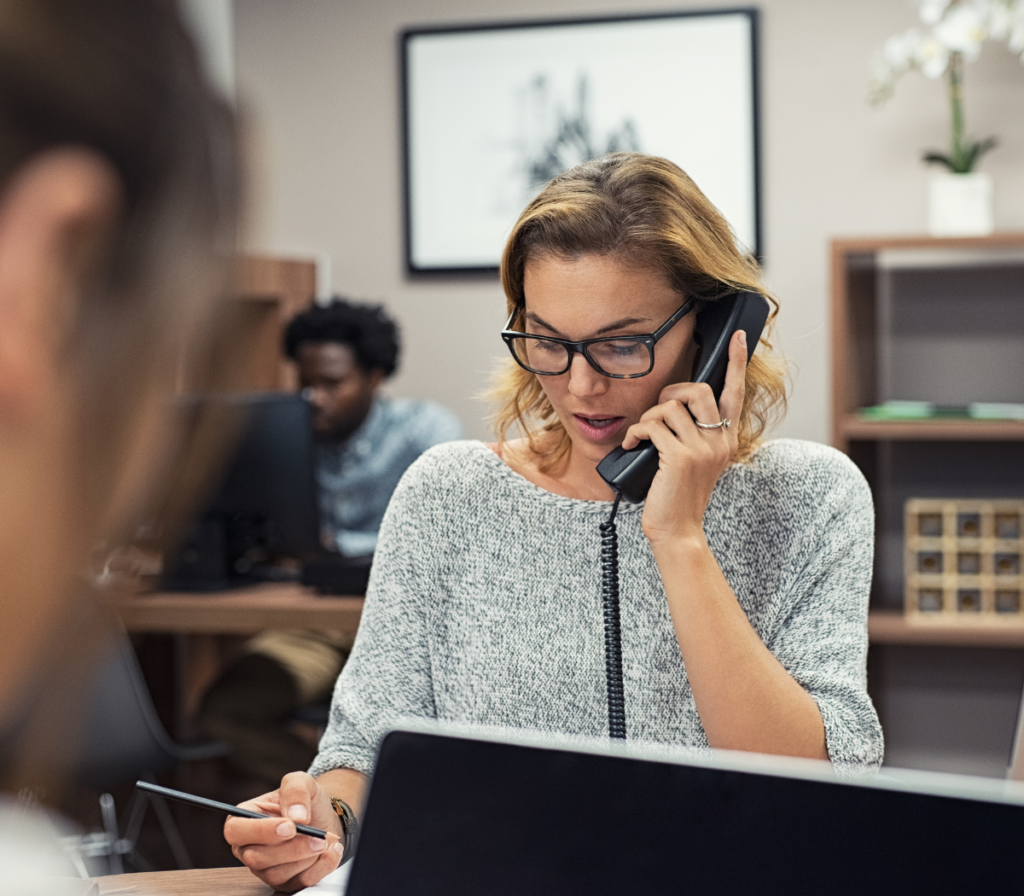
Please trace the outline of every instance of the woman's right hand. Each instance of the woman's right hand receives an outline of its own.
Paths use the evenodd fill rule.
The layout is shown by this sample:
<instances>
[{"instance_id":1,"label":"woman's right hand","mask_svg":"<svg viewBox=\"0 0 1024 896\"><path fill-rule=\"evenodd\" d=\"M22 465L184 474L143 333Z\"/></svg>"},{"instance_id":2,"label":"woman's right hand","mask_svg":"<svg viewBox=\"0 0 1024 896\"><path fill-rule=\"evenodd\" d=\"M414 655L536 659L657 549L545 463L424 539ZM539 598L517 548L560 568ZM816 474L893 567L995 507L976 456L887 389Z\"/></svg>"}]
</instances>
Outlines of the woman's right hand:
<instances>
[{"instance_id":1,"label":"woman's right hand","mask_svg":"<svg viewBox=\"0 0 1024 896\"><path fill-rule=\"evenodd\" d=\"M224 835L235 856L265 883L280 891L292 892L315 884L338 866L343 854L342 831L339 819L326 792L313 777L303 771L285 775L279 789L243 803L239 806L273 816L266 819L253 819L229 817L224 826ZM327 841L296 833L295 823L311 825L328 831Z\"/></svg>"}]
</instances>

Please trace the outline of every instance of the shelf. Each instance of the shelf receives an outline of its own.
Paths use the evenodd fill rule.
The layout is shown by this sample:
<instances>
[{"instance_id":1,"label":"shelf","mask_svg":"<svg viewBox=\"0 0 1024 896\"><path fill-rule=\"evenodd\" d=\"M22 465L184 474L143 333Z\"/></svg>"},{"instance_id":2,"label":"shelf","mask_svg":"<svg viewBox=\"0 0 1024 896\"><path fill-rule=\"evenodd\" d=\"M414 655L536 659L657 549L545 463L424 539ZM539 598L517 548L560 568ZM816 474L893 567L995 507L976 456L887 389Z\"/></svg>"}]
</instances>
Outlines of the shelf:
<instances>
[{"instance_id":1,"label":"shelf","mask_svg":"<svg viewBox=\"0 0 1024 896\"><path fill-rule=\"evenodd\" d=\"M845 254L866 253L888 250L936 250L1017 249L1024 245L1024 232L1000 232L984 237L946 237L940 238L928 236L876 237L839 239L833 241L834 252Z\"/></svg>"},{"instance_id":2,"label":"shelf","mask_svg":"<svg viewBox=\"0 0 1024 896\"><path fill-rule=\"evenodd\" d=\"M1024 440L1024 421L1006 420L982 420L972 419L958 420L942 419L928 420L882 421L865 420L856 415L848 415L840 421L840 429L846 440L869 440L884 441L888 440L925 441L1007 441Z\"/></svg>"},{"instance_id":3,"label":"shelf","mask_svg":"<svg viewBox=\"0 0 1024 896\"><path fill-rule=\"evenodd\" d=\"M1024 369L1024 309L1019 284L1024 265L1024 233L998 233L987 237L942 239L921 237L842 239L832 242L832 371L833 445L847 451L851 441L1024 442L1024 421L943 418L928 420L861 420L859 410L895 398L915 398L941 405L967 405L985 396L991 402L1017 402Z\"/></svg>"},{"instance_id":4,"label":"shelf","mask_svg":"<svg viewBox=\"0 0 1024 896\"><path fill-rule=\"evenodd\" d=\"M872 645L899 645L1024 648L1024 622L997 623L984 620L969 620L952 622L943 620L908 621L901 611L872 611L869 615L869 640Z\"/></svg>"}]
</instances>

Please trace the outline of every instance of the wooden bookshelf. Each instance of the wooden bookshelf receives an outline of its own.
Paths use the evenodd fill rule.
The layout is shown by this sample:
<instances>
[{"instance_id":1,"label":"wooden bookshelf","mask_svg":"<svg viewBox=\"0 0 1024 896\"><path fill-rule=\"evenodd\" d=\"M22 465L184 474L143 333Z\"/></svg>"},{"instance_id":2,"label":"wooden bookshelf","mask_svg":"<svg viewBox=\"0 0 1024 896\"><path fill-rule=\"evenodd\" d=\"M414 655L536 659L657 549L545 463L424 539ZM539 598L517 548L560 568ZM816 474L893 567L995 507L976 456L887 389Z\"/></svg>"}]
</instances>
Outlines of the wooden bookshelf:
<instances>
[{"instance_id":1,"label":"wooden bookshelf","mask_svg":"<svg viewBox=\"0 0 1024 896\"><path fill-rule=\"evenodd\" d=\"M904 614L904 505L911 498L1018 498L1024 496L1024 421L960 419L875 420L862 417L859 410L891 400L918 400L959 407L976 401L1024 403L1024 233L1005 233L983 238L935 239L924 237L841 239L832 243L832 439L858 466L871 486L876 512L875 564L869 620L868 686L885 731L887 764L980 774L1001 774L1008 760L1024 680L1024 614L1001 617L965 613L948 618L908 619Z\"/></svg>"},{"instance_id":2,"label":"wooden bookshelf","mask_svg":"<svg viewBox=\"0 0 1024 896\"><path fill-rule=\"evenodd\" d=\"M247 330L247 343L255 346L256 358L253 363L249 386L254 389L292 391L297 387L297 381L293 366L284 358L281 343L284 328L291 317L312 303L316 290L316 267L312 260L251 256L239 256L234 267L232 298L240 306L239 329Z\"/></svg>"},{"instance_id":3,"label":"wooden bookshelf","mask_svg":"<svg viewBox=\"0 0 1024 896\"><path fill-rule=\"evenodd\" d=\"M982 238L935 239L924 237L842 239L832 243L832 443L856 462L871 485L876 507L876 562L872 609L893 611L902 605L903 502L914 497L949 498L967 497L1016 498L1024 496L1024 420L954 419L875 420L864 417L859 411L893 399L931 401L939 405L965 405L975 401L1024 403L1024 233L1005 233Z\"/></svg>"},{"instance_id":4,"label":"wooden bookshelf","mask_svg":"<svg viewBox=\"0 0 1024 896\"><path fill-rule=\"evenodd\" d=\"M234 259L227 295L222 298L218 311L221 317L215 328L217 339L211 351L215 371L210 377L205 369L195 370L189 356L190 346L183 347L177 389L181 395L201 390L212 380L221 389L239 391L293 391L297 386L297 376L293 365L284 357L282 343L284 329L290 318L313 302L316 288L316 267L312 260L240 255ZM194 373L200 377L197 383L189 378Z\"/></svg>"}]
</instances>

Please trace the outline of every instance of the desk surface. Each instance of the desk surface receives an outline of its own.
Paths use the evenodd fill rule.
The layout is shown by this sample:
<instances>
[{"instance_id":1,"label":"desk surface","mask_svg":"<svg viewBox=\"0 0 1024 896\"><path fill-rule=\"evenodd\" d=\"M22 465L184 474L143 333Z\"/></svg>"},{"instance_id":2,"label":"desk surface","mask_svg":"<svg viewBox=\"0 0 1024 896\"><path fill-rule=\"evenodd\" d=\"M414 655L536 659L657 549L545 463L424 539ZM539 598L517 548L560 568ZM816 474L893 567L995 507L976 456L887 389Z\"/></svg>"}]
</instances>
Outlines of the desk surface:
<instances>
[{"instance_id":1,"label":"desk surface","mask_svg":"<svg viewBox=\"0 0 1024 896\"><path fill-rule=\"evenodd\" d=\"M96 878L101 896L119 894L126 896L269 896L276 891L261 882L245 867L232 868L204 869L115 875Z\"/></svg>"},{"instance_id":2,"label":"desk surface","mask_svg":"<svg viewBox=\"0 0 1024 896\"><path fill-rule=\"evenodd\" d=\"M300 628L352 631L357 629L364 599L357 596L321 596L297 583L284 584L267 584L212 594L182 593L125 593L110 597L110 605L119 616L128 630L134 632L164 632L188 634L223 634L248 635L272 628Z\"/></svg>"}]
</instances>

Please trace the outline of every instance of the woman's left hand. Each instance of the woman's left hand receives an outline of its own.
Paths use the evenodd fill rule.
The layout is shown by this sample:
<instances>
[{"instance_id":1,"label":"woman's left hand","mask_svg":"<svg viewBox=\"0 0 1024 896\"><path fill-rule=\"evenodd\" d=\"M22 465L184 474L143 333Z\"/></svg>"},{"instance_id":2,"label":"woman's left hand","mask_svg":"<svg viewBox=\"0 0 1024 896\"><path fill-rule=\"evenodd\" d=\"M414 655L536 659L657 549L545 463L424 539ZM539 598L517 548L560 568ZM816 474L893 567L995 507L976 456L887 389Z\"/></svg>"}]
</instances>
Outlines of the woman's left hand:
<instances>
[{"instance_id":1,"label":"woman's left hand","mask_svg":"<svg viewBox=\"0 0 1024 896\"><path fill-rule=\"evenodd\" d=\"M664 541L684 539L704 540L703 517L710 497L719 477L730 464L738 447L738 429L744 402L747 355L746 334L741 330L734 334L729 346L729 362L720 402L716 404L711 388L705 383L683 383L666 386L659 395L659 404L647 411L638 422L628 429L621 447L631 449L644 439L652 440L659 452L659 468L648 495L642 519L642 529L654 548ZM731 420L732 426L708 430L700 429L694 421L715 423L725 419Z\"/></svg>"}]
</instances>

